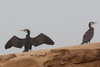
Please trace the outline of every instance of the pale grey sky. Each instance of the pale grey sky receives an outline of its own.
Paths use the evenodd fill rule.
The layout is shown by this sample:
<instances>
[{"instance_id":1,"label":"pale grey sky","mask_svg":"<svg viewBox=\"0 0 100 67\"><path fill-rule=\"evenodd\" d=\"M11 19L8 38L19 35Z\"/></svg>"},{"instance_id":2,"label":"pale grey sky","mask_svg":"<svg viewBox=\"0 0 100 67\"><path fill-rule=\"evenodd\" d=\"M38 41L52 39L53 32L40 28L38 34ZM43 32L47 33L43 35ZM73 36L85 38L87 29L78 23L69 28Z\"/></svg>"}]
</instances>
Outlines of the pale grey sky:
<instances>
[{"instance_id":1,"label":"pale grey sky","mask_svg":"<svg viewBox=\"0 0 100 67\"><path fill-rule=\"evenodd\" d=\"M0 0L0 54L16 53L21 52L25 49L24 48L20 49L16 48L12 48L7 50L4 49L4 47L8 40L14 35L19 36L17 37L24 38L26 34L27 33L21 32L19 31L22 29L26 29L26 28L31 30L31 37L34 37L41 33L43 33L47 35L52 38L55 42L55 44L54 46L46 45L42 45L37 47L33 47L32 50L38 50L43 49L54 48L66 46L70 46L80 44L82 41L83 34L88 30L88 26L87 26L90 21L95 21L99 23L95 25L94 26L95 30L95 34L91 42L99 42L100 40L100 36L99 38L100 33L99 28L100 30L100 1L98 0Z\"/></svg>"}]
</instances>

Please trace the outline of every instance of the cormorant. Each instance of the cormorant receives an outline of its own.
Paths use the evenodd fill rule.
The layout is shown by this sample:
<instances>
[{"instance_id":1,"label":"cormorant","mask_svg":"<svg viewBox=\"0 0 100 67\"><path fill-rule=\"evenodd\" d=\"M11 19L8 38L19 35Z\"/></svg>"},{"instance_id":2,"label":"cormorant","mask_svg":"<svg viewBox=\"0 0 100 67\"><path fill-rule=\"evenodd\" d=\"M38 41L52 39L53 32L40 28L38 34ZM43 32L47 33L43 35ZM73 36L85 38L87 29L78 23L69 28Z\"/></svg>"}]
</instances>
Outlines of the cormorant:
<instances>
[{"instance_id":1,"label":"cormorant","mask_svg":"<svg viewBox=\"0 0 100 67\"><path fill-rule=\"evenodd\" d=\"M89 28L89 30L84 34L83 38L83 42L80 44L88 43L89 41L89 44L94 35L94 28L91 26L93 25L97 23L98 22L89 22L89 26L88 24Z\"/></svg>"},{"instance_id":2,"label":"cormorant","mask_svg":"<svg viewBox=\"0 0 100 67\"><path fill-rule=\"evenodd\" d=\"M5 48L6 49L13 47L13 46L18 48L22 48L24 45L24 51L22 52L28 52L30 50L31 52L32 46L33 45L36 47L42 44L54 45L54 41L50 38L44 34L42 33L37 36L33 38L30 37L30 30L26 29L22 30L20 30L26 32L27 33L26 38L22 39L21 39L16 36L14 36L6 43Z\"/></svg>"}]
</instances>

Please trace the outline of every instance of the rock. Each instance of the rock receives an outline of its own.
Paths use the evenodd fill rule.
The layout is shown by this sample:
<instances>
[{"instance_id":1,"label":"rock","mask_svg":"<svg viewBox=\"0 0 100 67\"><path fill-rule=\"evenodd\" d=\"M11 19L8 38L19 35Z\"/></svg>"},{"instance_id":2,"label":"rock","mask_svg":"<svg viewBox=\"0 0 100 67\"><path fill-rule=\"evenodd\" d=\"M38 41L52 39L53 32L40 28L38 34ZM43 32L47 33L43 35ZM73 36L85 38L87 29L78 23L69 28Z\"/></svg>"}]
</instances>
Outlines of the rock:
<instances>
[{"instance_id":1,"label":"rock","mask_svg":"<svg viewBox=\"0 0 100 67\"><path fill-rule=\"evenodd\" d=\"M22 53L11 54L5 55L0 55L0 67L100 67L100 43L92 43L90 44L86 44L77 46L65 47L57 48L53 49L41 50L28 52Z\"/></svg>"}]
</instances>

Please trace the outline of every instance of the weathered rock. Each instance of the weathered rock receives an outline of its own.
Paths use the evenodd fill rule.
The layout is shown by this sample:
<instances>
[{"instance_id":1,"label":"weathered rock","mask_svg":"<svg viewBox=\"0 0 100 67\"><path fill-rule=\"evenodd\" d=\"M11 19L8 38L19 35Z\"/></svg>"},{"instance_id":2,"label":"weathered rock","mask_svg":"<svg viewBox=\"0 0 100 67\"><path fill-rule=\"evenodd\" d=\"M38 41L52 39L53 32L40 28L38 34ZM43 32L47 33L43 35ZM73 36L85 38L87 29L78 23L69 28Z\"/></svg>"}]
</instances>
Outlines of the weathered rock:
<instances>
[{"instance_id":1,"label":"weathered rock","mask_svg":"<svg viewBox=\"0 0 100 67\"><path fill-rule=\"evenodd\" d=\"M22 53L14 54L4 55L0 55L0 67L100 67L100 43L94 43L92 44L86 44L77 46L67 47L58 48L45 50L34 51L30 52Z\"/></svg>"}]
</instances>

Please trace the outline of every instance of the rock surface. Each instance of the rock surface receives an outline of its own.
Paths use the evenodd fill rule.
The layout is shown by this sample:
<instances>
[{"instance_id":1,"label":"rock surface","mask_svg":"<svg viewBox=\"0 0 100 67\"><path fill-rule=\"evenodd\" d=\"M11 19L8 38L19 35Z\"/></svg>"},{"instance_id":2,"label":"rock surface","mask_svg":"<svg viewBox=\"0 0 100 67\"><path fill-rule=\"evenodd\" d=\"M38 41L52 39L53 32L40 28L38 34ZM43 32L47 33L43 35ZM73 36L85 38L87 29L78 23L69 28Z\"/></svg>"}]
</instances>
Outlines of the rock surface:
<instances>
[{"instance_id":1,"label":"rock surface","mask_svg":"<svg viewBox=\"0 0 100 67\"><path fill-rule=\"evenodd\" d=\"M90 43L92 44L87 44L75 46L68 47L64 47L52 49L43 50L35 51L27 52L23 53L19 53L6 55L0 55L0 67L100 67L100 43Z\"/></svg>"}]
</instances>

